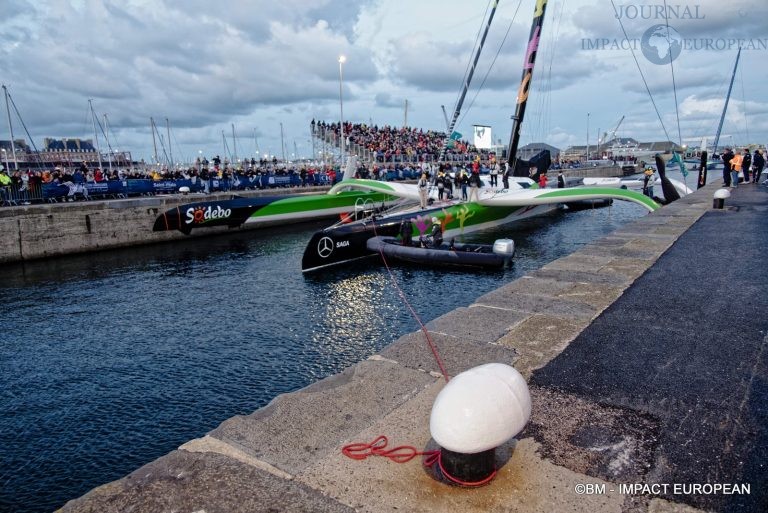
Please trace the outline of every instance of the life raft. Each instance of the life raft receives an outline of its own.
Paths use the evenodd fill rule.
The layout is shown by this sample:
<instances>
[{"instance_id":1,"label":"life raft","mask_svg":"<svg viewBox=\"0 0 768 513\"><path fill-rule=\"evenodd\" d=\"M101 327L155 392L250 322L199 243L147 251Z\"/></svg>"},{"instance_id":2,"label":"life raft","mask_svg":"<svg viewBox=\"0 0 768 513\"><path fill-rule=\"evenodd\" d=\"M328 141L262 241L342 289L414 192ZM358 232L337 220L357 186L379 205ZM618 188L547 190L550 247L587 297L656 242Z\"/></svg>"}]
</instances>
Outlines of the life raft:
<instances>
[{"instance_id":1,"label":"life raft","mask_svg":"<svg viewBox=\"0 0 768 513\"><path fill-rule=\"evenodd\" d=\"M514 240L508 239L499 239L492 244L444 243L436 247L424 247L417 241L412 246L404 246L400 240L394 237L371 237L366 243L368 250L374 252L382 254L388 258L411 263L422 264L428 267L437 266L462 267L468 267L488 269L499 269L508 266L515 252Z\"/></svg>"}]
</instances>

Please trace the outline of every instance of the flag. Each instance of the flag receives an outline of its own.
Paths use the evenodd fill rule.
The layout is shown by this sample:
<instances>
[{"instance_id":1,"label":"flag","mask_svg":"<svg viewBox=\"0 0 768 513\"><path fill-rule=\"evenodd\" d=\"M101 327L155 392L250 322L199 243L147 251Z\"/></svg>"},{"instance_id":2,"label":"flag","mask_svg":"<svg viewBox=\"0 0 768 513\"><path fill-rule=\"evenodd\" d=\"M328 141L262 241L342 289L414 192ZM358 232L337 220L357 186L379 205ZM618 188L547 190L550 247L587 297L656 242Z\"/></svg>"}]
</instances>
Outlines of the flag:
<instances>
[{"instance_id":1,"label":"flag","mask_svg":"<svg viewBox=\"0 0 768 513\"><path fill-rule=\"evenodd\" d=\"M688 171L681 157L678 152L673 152L673 155L670 161L678 164L680 168L681 174L685 177L689 176L688 175Z\"/></svg>"},{"instance_id":2,"label":"flag","mask_svg":"<svg viewBox=\"0 0 768 513\"><path fill-rule=\"evenodd\" d=\"M453 131L449 138L449 139L446 144L447 149L448 148L452 148L455 146L456 142L460 140L462 136L462 134L456 131Z\"/></svg>"}]
</instances>

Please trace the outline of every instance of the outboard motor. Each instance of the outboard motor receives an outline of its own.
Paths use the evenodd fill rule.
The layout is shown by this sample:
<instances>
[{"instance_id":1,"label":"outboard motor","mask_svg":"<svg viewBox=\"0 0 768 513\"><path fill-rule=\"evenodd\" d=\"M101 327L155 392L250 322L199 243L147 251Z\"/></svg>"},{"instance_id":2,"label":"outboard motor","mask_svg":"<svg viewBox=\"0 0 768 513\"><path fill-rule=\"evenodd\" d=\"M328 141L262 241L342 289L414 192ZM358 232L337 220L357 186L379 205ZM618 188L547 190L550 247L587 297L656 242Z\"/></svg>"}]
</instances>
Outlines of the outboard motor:
<instances>
[{"instance_id":1,"label":"outboard motor","mask_svg":"<svg viewBox=\"0 0 768 513\"><path fill-rule=\"evenodd\" d=\"M499 239L494 242L493 247L493 253L504 257L505 263L505 267L508 267L510 262L515 254L515 242L511 239Z\"/></svg>"}]
</instances>

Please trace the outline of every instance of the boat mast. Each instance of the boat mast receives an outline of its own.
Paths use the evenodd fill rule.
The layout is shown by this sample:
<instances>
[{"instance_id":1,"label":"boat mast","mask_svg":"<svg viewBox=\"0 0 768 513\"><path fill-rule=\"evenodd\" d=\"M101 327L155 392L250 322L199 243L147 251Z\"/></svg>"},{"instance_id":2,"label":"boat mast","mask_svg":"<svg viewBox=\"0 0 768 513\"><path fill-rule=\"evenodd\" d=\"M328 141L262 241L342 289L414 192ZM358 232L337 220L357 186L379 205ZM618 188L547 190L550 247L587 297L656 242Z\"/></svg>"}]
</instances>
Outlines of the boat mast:
<instances>
[{"instance_id":1,"label":"boat mast","mask_svg":"<svg viewBox=\"0 0 768 513\"><path fill-rule=\"evenodd\" d=\"M157 164L158 162L156 139L155 135L156 127L155 123L152 117L150 117L151 128L153 143L153 149L154 153L153 155L154 159L154 163L152 164Z\"/></svg>"},{"instance_id":2,"label":"boat mast","mask_svg":"<svg viewBox=\"0 0 768 513\"><path fill-rule=\"evenodd\" d=\"M16 170L20 169L19 168L15 148L14 138L12 126L10 113L7 87L5 85L1 85L4 92L9 130L10 134L12 155ZM7 171L10 176L10 169Z\"/></svg>"},{"instance_id":3,"label":"boat mast","mask_svg":"<svg viewBox=\"0 0 768 513\"><path fill-rule=\"evenodd\" d=\"M105 112L104 117L104 134L108 150L108 164L110 172L110 177L113 171L112 164L112 153L111 145L108 138L109 128L107 115Z\"/></svg>"},{"instance_id":4,"label":"boat mast","mask_svg":"<svg viewBox=\"0 0 768 513\"><path fill-rule=\"evenodd\" d=\"M234 124L232 122L231 126L232 130L233 144L233 161L232 165L236 170L237 162L237 147Z\"/></svg>"},{"instance_id":5,"label":"boat mast","mask_svg":"<svg viewBox=\"0 0 768 513\"><path fill-rule=\"evenodd\" d=\"M92 120L95 140L97 153L97 157L99 166L99 169L103 169L100 149L97 129L96 128L96 116L92 104L92 99L89 99L88 101L92 115Z\"/></svg>"},{"instance_id":6,"label":"boat mast","mask_svg":"<svg viewBox=\"0 0 768 513\"><path fill-rule=\"evenodd\" d=\"M737 55L726 98L716 134L715 139L713 151L713 155L716 154L723 125L732 89L738 64L741 51L741 47L739 47Z\"/></svg>"},{"instance_id":7,"label":"boat mast","mask_svg":"<svg viewBox=\"0 0 768 513\"><path fill-rule=\"evenodd\" d=\"M493 5L480 42L476 52L471 66L464 83L460 97L455 109L451 120L448 126L447 135L439 157L438 162L442 162L446 150L451 140L451 136L456 123L461 111L462 106L472 78L489 30L498 5L498 0L494 0Z\"/></svg>"},{"instance_id":8,"label":"boat mast","mask_svg":"<svg viewBox=\"0 0 768 513\"><path fill-rule=\"evenodd\" d=\"M173 169L174 163L172 155L172 146L171 142L170 127L169 120L170 119L166 118L166 124L167 134L169 149L169 165L170 169Z\"/></svg>"},{"instance_id":9,"label":"boat mast","mask_svg":"<svg viewBox=\"0 0 768 513\"><path fill-rule=\"evenodd\" d=\"M536 57L547 3L547 0L537 0L536 6L524 63L522 77L517 99L517 105L515 113L512 118L513 122L508 154L508 162L510 166L510 170L514 173L517 159L516 154L520 139L520 131L524 116Z\"/></svg>"}]
</instances>

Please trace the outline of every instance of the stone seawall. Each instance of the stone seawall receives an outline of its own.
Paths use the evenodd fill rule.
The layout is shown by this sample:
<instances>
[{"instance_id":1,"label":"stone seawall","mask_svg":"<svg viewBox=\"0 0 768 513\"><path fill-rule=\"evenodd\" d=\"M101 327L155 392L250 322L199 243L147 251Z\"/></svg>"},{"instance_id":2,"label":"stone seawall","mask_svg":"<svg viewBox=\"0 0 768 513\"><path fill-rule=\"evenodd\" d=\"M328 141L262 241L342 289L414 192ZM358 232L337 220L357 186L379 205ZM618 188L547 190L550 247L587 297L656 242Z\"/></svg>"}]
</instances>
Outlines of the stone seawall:
<instances>
[{"instance_id":1,"label":"stone seawall","mask_svg":"<svg viewBox=\"0 0 768 513\"><path fill-rule=\"evenodd\" d=\"M189 236L177 231L163 232L153 232L152 227L158 215L181 204L202 201L224 200L232 197L231 192L207 195L170 195L111 200L48 204L13 207L0 209L0 262L5 263L23 261L176 240L188 237L202 237L233 230L224 226L195 231ZM300 192L296 189L277 189L266 191L238 191L238 195L248 197L263 195L280 195ZM317 193L326 191L328 187L318 187L311 190Z\"/></svg>"},{"instance_id":2,"label":"stone seawall","mask_svg":"<svg viewBox=\"0 0 768 513\"><path fill-rule=\"evenodd\" d=\"M555 384L530 384L534 411L527 429L495 450L498 473L490 485L472 490L446 485L417 459L399 465L383 457L358 461L344 457L340 449L350 442L368 442L385 433L392 445L411 444L420 450L437 448L428 428L430 408L445 382L421 331L407 334L367 360L296 392L280 395L264 408L226 420L216 429L120 479L97 488L58 510L67 513L139 511L298 512L492 512L686 513L735 510L717 506L713 498L626 491L619 484L675 483L673 469L692 469L686 482L739 482L738 469L726 469L714 477L710 466L683 465L668 448L682 445L688 453L690 438L683 444L659 443L668 434L676 435L705 400L681 404L672 420L645 411L653 401L639 391L610 403L564 391ZM646 287L652 274L667 280L693 261L688 254L671 253L662 269L655 266L711 208L711 195L718 186L715 182L584 247L426 324L426 328L452 375L487 362L500 362L515 366L529 381L558 358L562 363L576 340L583 346L586 330L636 288L642 289L666 310L677 312L677 325L696 327L681 317L705 306L693 303L682 309L677 291ZM649 322L642 309L620 310L621 326L611 332L620 348L613 357L629 361L654 380L665 371L675 376L674 358L651 370L644 355L624 341L633 333L642 338ZM604 368L603 339L589 340L589 363L559 377L577 381ZM721 247L694 245L703 261L721 262ZM735 209L710 213L708 221L716 225L739 211ZM706 418L726 422L722 403L714 403ZM708 441L704 451L717 455L724 449ZM654 402L670 406L679 404L673 395ZM751 381L733 378L734 387ZM697 361L692 353L678 359ZM734 397L747 397L740 388ZM690 427L705 424L691 419Z\"/></svg>"}]
</instances>

